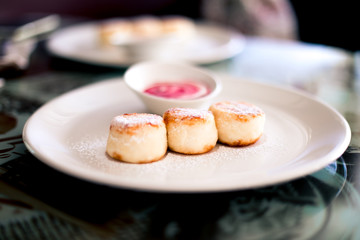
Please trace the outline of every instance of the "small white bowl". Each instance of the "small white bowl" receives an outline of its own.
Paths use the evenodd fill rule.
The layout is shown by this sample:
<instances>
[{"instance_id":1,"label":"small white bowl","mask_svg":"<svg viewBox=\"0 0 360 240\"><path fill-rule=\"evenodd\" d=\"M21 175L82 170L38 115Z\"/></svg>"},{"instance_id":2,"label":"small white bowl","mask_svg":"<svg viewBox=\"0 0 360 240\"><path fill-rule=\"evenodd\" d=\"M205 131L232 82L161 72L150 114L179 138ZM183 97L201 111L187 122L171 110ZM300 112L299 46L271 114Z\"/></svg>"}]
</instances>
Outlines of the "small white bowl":
<instances>
[{"instance_id":1,"label":"small white bowl","mask_svg":"<svg viewBox=\"0 0 360 240\"><path fill-rule=\"evenodd\" d=\"M132 66L124 73L124 80L128 87L136 93L146 106L151 113L162 115L167 109L175 107L194 108L203 109L207 108L212 104L212 100L219 94L222 88L222 85L219 79L218 79L210 73L203 69L183 63L156 61L145 61ZM184 82L184 80L190 80L193 82L202 84L208 87L209 93L202 97L186 100L160 97L153 95L144 92L146 88L155 83L164 82Z\"/></svg>"}]
</instances>

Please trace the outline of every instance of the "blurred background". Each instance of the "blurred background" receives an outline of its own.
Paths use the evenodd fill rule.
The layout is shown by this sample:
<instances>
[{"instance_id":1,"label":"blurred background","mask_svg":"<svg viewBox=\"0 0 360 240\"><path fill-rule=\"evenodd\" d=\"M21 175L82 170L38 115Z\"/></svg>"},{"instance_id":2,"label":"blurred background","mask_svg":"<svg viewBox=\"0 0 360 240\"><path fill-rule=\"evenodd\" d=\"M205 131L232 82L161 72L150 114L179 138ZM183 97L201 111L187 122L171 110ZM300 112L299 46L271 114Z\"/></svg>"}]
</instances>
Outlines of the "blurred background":
<instances>
[{"instance_id":1,"label":"blurred background","mask_svg":"<svg viewBox=\"0 0 360 240\"><path fill-rule=\"evenodd\" d=\"M197 20L204 19L214 21L237 28L241 32L248 35L292 39L307 42L333 46L356 52L360 47L359 37L356 31L356 1L336 1L332 0L328 1L322 0L312 1L290 0L146 0L54 0L50 1L36 0L0 0L0 25L17 25L31 19L51 13L56 13L64 16L86 20L93 19L102 19L116 17L124 17L148 14L158 15L181 14Z\"/></svg>"}]
</instances>

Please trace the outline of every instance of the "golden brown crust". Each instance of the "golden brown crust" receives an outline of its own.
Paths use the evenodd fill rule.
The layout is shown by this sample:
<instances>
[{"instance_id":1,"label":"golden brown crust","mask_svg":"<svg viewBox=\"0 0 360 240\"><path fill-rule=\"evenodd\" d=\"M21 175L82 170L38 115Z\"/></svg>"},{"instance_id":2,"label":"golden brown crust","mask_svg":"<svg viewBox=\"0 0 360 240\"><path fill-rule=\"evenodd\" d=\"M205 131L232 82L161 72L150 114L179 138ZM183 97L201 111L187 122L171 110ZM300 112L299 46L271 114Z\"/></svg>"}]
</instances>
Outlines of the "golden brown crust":
<instances>
[{"instance_id":1,"label":"golden brown crust","mask_svg":"<svg viewBox=\"0 0 360 240\"><path fill-rule=\"evenodd\" d=\"M240 121L246 122L257 117L262 116L265 114L262 109L252 104L246 102L236 101L221 101L223 102L218 102L211 105L210 108L214 115L219 114L226 114L230 121L232 119Z\"/></svg>"},{"instance_id":2,"label":"golden brown crust","mask_svg":"<svg viewBox=\"0 0 360 240\"><path fill-rule=\"evenodd\" d=\"M156 162L162 159L167 154L164 154L163 156L156 158L151 159L149 160L143 161L131 162L133 163L140 164L144 164Z\"/></svg>"},{"instance_id":3,"label":"golden brown crust","mask_svg":"<svg viewBox=\"0 0 360 240\"><path fill-rule=\"evenodd\" d=\"M118 160L123 161L123 159L122 155L116 152L111 152L113 153L107 153L109 156L113 158Z\"/></svg>"},{"instance_id":4,"label":"golden brown crust","mask_svg":"<svg viewBox=\"0 0 360 240\"><path fill-rule=\"evenodd\" d=\"M202 151L200 152L202 153L206 153L210 151L214 148L216 144L212 145L205 145Z\"/></svg>"},{"instance_id":5,"label":"golden brown crust","mask_svg":"<svg viewBox=\"0 0 360 240\"><path fill-rule=\"evenodd\" d=\"M233 147L243 147L251 145L257 142L261 137L261 134L258 138L254 139L253 139L250 141L239 140L231 142L222 142L223 144Z\"/></svg>"},{"instance_id":6,"label":"golden brown crust","mask_svg":"<svg viewBox=\"0 0 360 240\"><path fill-rule=\"evenodd\" d=\"M161 160L166 154L166 152L163 156L159 157L144 161L140 160L135 162L136 161L130 162L127 163L143 164L155 162ZM117 160L124 162L128 162L126 161L125 161L121 154L117 153L118 152L114 152L110 154L108 153L107 153L110 157L116 160Z\"/></svg>"},{"instance_id":7,"label":"golden brown crust","mask_svg":"<svg viewBox=\"0 0 360 240\"><path fill-rule=\"evenodd\" d=\"M205 123L208 119L210 114L213 114L209 111L203 111L195 109L185 108L170 108L164 113L163 117L165 124L176 123L180 121L181 121L181 124L190 125L192 125L198 123Z\"/></svg>"},{"instance_id":8,"label":"golden brown crust","mask_svg":"<svg viewBox=\"0 0 360 240\"><path fill-rule=\"evenodd\" d=\"M170 145L169 148L172 151L186 155L192 155L203 154L211 151L216 145L216 144L212 145L205 145L201 150L195 151L188 151L186 150L178 151L178 149L173 149Z\"/></svg>"},{"instance_id":9,"label":"golden brown crust","mask_svg":"<svg viewBox=\"0 0 360 240\"><path fill-rule=\"evenodd\" d=\"M115 131L119 133L126 133L130 135L136 134L137 131L141 130L145 127L147 126L156 127L160 127L165 124L163 120L160 116L154 114L140 113L128 113L130 114L125 114L114 117L110 125L110 131Z\"/></svg>"}]
</instances>

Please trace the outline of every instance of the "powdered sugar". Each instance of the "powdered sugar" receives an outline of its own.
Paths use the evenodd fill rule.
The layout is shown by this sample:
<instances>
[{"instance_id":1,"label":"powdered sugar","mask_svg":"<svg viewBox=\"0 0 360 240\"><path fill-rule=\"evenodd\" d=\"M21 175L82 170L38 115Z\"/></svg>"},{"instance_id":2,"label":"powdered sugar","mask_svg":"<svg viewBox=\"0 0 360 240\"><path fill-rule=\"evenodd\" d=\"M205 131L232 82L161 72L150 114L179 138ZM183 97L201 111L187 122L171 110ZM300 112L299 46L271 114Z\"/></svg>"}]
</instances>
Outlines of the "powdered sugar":
<instances>
[{"instance_id":1,"label":"powdered sugar","mask_svg":"<svg viewBox=\"0 0 360 240\"><path fill-rule=\"evenodd\" d=\"M202 109L184 108L172 108L165 112L165 116L166 115L173 117L175 120L180 121L185 118L197 118L206 119L210 117L211 117L212 113L210 111Z\"/></svg>"},{"instance_id":2,"label":"powdered sugar","mask_svg":"<svg viewBox=\"0 0 360 240\"><path fill-rule=\"evenodd\" d=\"M163 123L163 120L161 116L153 114L141 113L133 113L131 114L125 114L114 117L111 123L111 125L119 128L122 129L130 127L143 126L149 124L155 126L159 125Z\"/></svg>"},{"instance_id":3,"label":"powdered sugar","mask_svg":"<svg viewBox=\"0 0 360 240\"><path fill-rule=\"evenodd\" d=\"M211 186L218 184L223 185L234 184L234 182L261 180L257 179L252 180L251 177L290 164L291 160L296 158L306 145L308 134L305 128L294 119L277 110L267 107L266 110L268 117L265 127L263 136L255 144L244 147L230 147L218 143L215 148L208 153L197 155L187 155L179 154L169 151L164 158L156 162L144 164L135 164L127 163L112 159L106 153L106 143L109 132L101 128L95 131L90 131L83 135L79 134L68 139L67 145L74 159L76 159L76 167L80 167L92 171L90 175L95 177L99 175L104 176L116 185L125 186L129 184L134 184L138 186L163 186L178 186L186 188L186 186Z\"/></svg>"},{"instance_id":4,"label":"powdered sugar","mask_svg":"<svg viewBox=\"0 0 360 240\"><path fill-rule=\"evenodd\" d=\"M220 102L213 105L220 110L225 112L237 114L242 115L259 115L264 114L262 110L258 107L252 104L243 102L229 101L223 101L225 102Z\"/></svg>"},{"instance_id":5,"label":"powdered sugar","mask_svg":"<svg viewBox=\"0 0 360 240\"><path fill-rule=\"evenodd\" d=\"M235 172L240 173L249 171L253 171L260 168L268 167L277 162L265 156L270 152L273 154L281 154L283 147L282 141L278 141L272 137L265 135L256 143L250 146L238 148L218 144L211 152L198 155L187 155L179 154L169 151L163 159L156 162L145 164L132 164L114 160L105 154L106 144L106 136L89 136L82 137L74 143L69 143L71 149L79 158L82 164L102 172L127 178L146 180L158 182L169 181L180 181L197 180L225 176L231 172Z\"/></svg>"}]
</instances>

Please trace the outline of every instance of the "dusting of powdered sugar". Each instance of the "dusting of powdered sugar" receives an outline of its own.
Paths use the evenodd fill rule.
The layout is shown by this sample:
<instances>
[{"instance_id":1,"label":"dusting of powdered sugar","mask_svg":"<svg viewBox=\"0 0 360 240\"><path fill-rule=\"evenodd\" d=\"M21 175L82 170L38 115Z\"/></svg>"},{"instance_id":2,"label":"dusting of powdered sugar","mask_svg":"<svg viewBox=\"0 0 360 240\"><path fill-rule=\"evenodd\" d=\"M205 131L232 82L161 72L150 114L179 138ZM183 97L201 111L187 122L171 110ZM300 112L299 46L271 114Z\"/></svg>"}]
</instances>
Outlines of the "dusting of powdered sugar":
<instances>
[{"instance_id":1,"label":"dusting of powdered sugar","mask_svg":"<svg viewBox=\"0 0 360 240\"><path fill-rule=\"evenodd\" d=\"M129 128L139 126L143 126L149 124L153 126L157 126L161 124L163 124L163 120L161 116L153 114L143 113L134 113L130 114L125 114L117 116L115 116L112 120L111 125L117 127L121 129Z\"/></svg>"},{"instance_id":2,"label":"dusting of powdered sugar","mask_svg":"<svg viewBox=\"0 0 360 240\"><path fill-rule=\"evenodd\" d=\"M170 116L179 121L185 118L196 118L205 119L209 118L212 114L210 111L202 109L183 108L170 108L169 110L165 112L165 116Z\"/></svg>"},{"instance_id":3,"label":"dusting of powdered sugar","mask_svg":"<svg viewBox=\"0 0 360 240\"><path fill-rule=\"evenodd\" d=\"M222 111L226 112L231 113L242 115L252 115L256 116L257 115L261 115L265 113L258 107L252 104L244 102L230 101L222 101L224 102L219 102L214 104L214 106Z\"/></svg>"},{"instance_id":4,"label":"dusting of powdered sugar","mask_svg":"<svg viewBox=\"0 0 360 240\"><path fill-rule=\"evenodd\" d=\"M244 147L231 147L218 143L213 150L205 154L193 155L185 155L168 151L164 158L156 162L143 164L135 164L127 163L112 159L106 153L106 145L109 132L103 130L76 136L69 138L67 144L69 149L76 164L95 172L105 174L115 179L120 182L124 179L128 181L142 181L148 183L169 183L180 184L184 181L191 181L195 184L197 180L222 179L228 179L227 177L232 174L240 175L250 173L256 171L267 171L270 169L287 164L301 152L306 145L308 135L305 129L293 118L286 118L279 112L270 113L264 128L264 133L261 137L255 144Z\"/></svg>"},{"instance_id":5,"label":"dusting of powdered sugar","mask_svg":"<svg viewBox=\"0 0 360 240\"><path fill-rule=\"evenodd\" d=\"M222 175L232 171L251 171L264 165L264 161L267 161L265 152L273 151L275 154L280 152L282 147L278 141L268 141L268 136L263 136L258 142L253 145L245 147L231 147L221 144L217 144L213 150L208 153L196 155L188 155L180 154L168 151L164 158L156 162L144 164L135 164L127 163L112 159L106 153L106 146L107 136L89 136L83 137L75 142L69 143L72 152L77 155L80 162L88 168L114 175L126 178L145 179L153 181L176 181L182 179L202 179L210 178L215 175Z\"/></svg>"}]
</instances>

